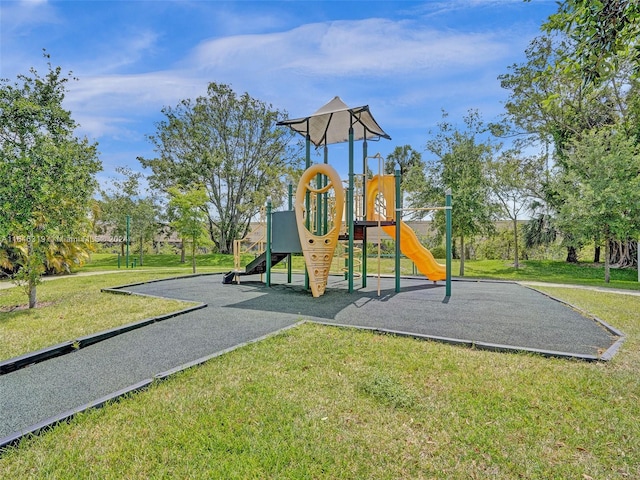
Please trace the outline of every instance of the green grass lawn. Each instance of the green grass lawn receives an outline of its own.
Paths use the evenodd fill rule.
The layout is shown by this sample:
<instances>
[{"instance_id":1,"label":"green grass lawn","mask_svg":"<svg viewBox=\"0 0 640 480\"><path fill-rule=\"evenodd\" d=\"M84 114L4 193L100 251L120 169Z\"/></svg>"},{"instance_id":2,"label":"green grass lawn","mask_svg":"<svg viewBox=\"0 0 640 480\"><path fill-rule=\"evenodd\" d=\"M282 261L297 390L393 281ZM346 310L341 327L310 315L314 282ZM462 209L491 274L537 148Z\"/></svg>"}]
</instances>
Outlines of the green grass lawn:
<instances>
[{"instance_id":1,"label":"green grass lawn","mask_svg":"<svg viewBox=\"0 0 640 480\"><path fill-rule=\"evenodd\" d=\"M181 269L161 269L155 272L134 271L90 276L73 276L45 281L37 287L39 308L29 310L23 309L27 297L21 288L0 289L0 353L0 361L65 341L73 340L79 337L136 321L179 310L194 304L175 300L119 295L101 293L101 289L119 285L178 275L188 273Z\"/></svg>"},{"instance_id":2,"label":"green grass lawn","mask_svg":"<svg viewBox=\"0 0 640 480\"><path fill-rule=\"evenodd\" d=\"M138 255L130 255L130 264L136 259L136 265L135 269L145 268L169 268L187 271L191 272L191 260L188 256L185 263L180 263L180 255L164 254L148 254L143 256L143 266L140 265ZM233 256L221 254L209 254L205 255L197 255L197 269L205 271L225 271L233 268ZM88 263L79 269L81 271L114 270L118 269L118 254L105 254L93 253ZM126 270L124 257L121 257L121 270ZM246 259L251 258L245 256Z\"/></svg>"},{"instance_id":3,"label":"green grass lawn","mask_svg":"<svg viewBox=\"0 0 640 480\"><path fill-rule=\"evenodd\" d=\"M640 478L640 297L567 288L546 287L542 290L592 313L625 332L628 339L613 360L606 364L543 358L535 355L494 353L435 343L307 324L213 360L102 409L84 413L72 420L0 454L0 478L293 478L378 478L615 479ZM160 257L139 269L110 274L109 257L97 258L83 271L103 271L103 275L54 279L39 286L39 299L46 307L0 314L0 351L5 358L124 323L185 307L185 302L100 293L100 288L191 272L188 266L168 266ZM489 278L521 278L538 281L601 285L591 274L599 268L530 261L517 273L504 262L468 262L468 275ZM0 291L0 309L25 302L24 295L16 288ZM229 259L212 257L204 269L225 270ZM634 275L623 273L615 286L633 288Z\"/></svg>"},{"instance_id":4,"label":"green grass lawn","mask_svg":"<svg viewBox=\"0 0 640 480\"><path fill-rule=\"evenodd\" d=\"M465 265L465 277L530 281L598 286L627 289L640 290L637 271L633 269L611 269L611 283L604 283L604 268L602 264L596 265L589 263L570 264L556 261L522 261L521 268L515 269L511 261L499 260L466 260ZM198 271L227 271L233 269L233 255L209 254L197 256ZM146 255L142 269L168 267L182 270L186 273L191 271L190 263L180 264L178 255ZM109 254L93 254L91 262L80 270L85 271L110 270L117 269L117 255ZM395 259L386 256L380 260L380 273L386 275L393 274ZM409 258L401 258L401 275L419 274ZM378 258L370 257L367 263L367 271L369 275L376 275L378 271ZM344 260L335 256L331 268L332 273L341 273L344 268ZM304 271L304 262L302 256L293 256L292 267L294 271ZM459 261L455 259L452 263L452 275L457 278L459 271ZM285 271L287 263L283 262L274 267L274 271ZM242 265L248 264L254 257L250 255L244 255ZM359 263L355 262L355 270L360 271Z\"/></svg>"},{"instance_id":5,"label":"green grass lawn","mask_svg":"<svg viewBox=\"0 0 640 480\"><path fill-rule=\"evenodd\" d=\"M239 478L293 478L360 479L364 478L623 479L640 477L640 384L637 373L640 366L640 298L606 293L547 288L548 292L589 310L625 331L629 339L612 362L606 364L550 359L534 355L494 353L435 343L308 324L213 360L101 410L84 413L72 421L5 452L0 459L0 473L3 478Z\"/></svg>"}]
</instances>

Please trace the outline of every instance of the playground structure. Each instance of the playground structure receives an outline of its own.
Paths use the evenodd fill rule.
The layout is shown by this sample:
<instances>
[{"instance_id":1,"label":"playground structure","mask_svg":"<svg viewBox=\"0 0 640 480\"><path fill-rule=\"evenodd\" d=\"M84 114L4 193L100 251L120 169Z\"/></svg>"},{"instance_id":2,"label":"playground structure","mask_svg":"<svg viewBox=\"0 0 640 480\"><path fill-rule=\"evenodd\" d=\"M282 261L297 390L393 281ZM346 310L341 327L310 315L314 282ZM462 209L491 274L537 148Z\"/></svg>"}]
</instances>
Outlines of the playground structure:
<instances>
[{"instance_id":1,"label":"playground structure","mask_svg":"<svg viewBox=\"0 0 640 480\"><path fill-rule=\"evenodd\" d=\"M373 227L381 229L395 240L395 264L396 292L400 292L400 262L401 252L412 260L419 271L432 281L446 280L446 296L451 296L451 195L448 191L445 206L424 209L444 209L447 216L446 265L439 264L428 249L422 246L414 231L402 220L400 181L400 173L397 169L394 175L378 175L368 178L368 161L374 158L381 162L380 154L370 158L367 153L367 140L391 139L377 123L366 106L350 108L337 96L333 100L308 117L279 122L306 137L306 169L297 186L294 207L290 185L289 211L273 212L269 200L266 210L265 250L242 270L237 260L234 270L224 275L223 283L239 282L240 275L266 274L266 283L270 286L270 272L272 266L295 253L303 253L306 267L305 287L311 290L314 297L321 296L325 290L331 264L339 241L345 241L345 276L350 294L354 289L354 277L359 276L364 288L367 283L367 255L363 253L359 275L354 269L357 247L355 242L362 242L361 252L367 252L367 229ZM328 144L349 142L349 171L346 192L337 172L328 162ZM356 174L354 170L354 143L357 139L363 141L363 174ZM311 143L324 149L324 163L311 165ZM287 267L291 279L291 261ZM240 252L234 252L237 259Z\"/></svg>"}]
</instances>

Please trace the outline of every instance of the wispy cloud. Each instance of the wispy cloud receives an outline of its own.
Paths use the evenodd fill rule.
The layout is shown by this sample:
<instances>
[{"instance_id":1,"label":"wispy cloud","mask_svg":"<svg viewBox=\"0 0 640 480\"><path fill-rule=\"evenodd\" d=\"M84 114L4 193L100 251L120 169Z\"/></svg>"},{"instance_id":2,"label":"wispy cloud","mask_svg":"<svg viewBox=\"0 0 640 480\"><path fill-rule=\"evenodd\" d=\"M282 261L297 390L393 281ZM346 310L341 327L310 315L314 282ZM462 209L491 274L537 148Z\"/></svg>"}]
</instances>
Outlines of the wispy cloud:
<instances>
[{"instance_id":1,"label":"wispy cloud","mask_svg":"<svg viewBox=\"0 0 640 480\"><path fill-rule=\"evenodd\" d=\"M165 106L174 105L184 98L192 98L203 93L205 84L201 78L193 79L188 72L176 71L164 71L145 74L117 75L92 75L82 76L80 81L71 86L65 101L65 107L74 112L80 112L79 121L82 133L92 138L98 138L105 135L127 136L126 129L136 121L158 112Z\"/></svg>"},{"instance_id":2,"label":"wispy cloud","mask_svg":"<svg viewBox=\"0 0 640 480\"><path fill-rule=\"evenodd\" d=\"M117 72L128 66L135 65L146 55L152 54L156 46L159 34L149 29L138 29L132 32L124 32L118 37L113 39L108 44L102 45L93 62L89 68L96 71L107 72Z\"/></svg>"},{"instance_id":3,"label":"wispy cloud","mask_svg":"<svg viewBox=\"0 0 640 480\"><path fill-rule=\"evenodd\" d=\"M532 3L523 5L522 0L458 0L394 2L394 9L384 2L372 2L369 16L349 1L339 8L315 2L304 8L301 2L220 2L207 1L181 2L152 2L113 2L113 11L102 1L94 9L89 2L0 1L1 75L10 77L33 66L42 71L35 56L43 46L51 50L53 63L73 71L80 81L70 83L65 105L82 127L79 133L101 142L107 163L133 159L150 147L143 136L153 132L163 106L175 106L180 100L204 95L209 82L230 84L237 93L247 93L299 117L313 111L338 94L351 106L369 104L386 131L401 142L423 143L427 130L439 119L441 107L454 114L478 107L490 116L499 111L500 87L495 77L518 58L537 29L534 24L522 29L522 20ZM498 21L497 13L509 11L511 23ZM193 32L183 30L187 25L195 25ZM545 3L556 0L536 0Z\"/></svg>"},{"instance_id":4,"label":"wispy cloud","mask_svg":"<svg viewBox=\"0 0 640 480\"><path fill-rule=\"evenodd\" d=\"M47 0L19 0L21 1L5 2L0 3L0 16L2 19L2 29L4 32L3 36L11 34L27 35L31 28L38 25L61 22L61 20Z\"/></svg>"},{"instance_id":5,"label":"wispy cloud","mask_svg":"<svg viewBox=\"0 0 640 480\"><path fill-rule=\"evenodd\" d=\"M511 6L521 6L524 0L435 0L416 4L411 7L413 14L434 15L440 15L453 12L483 8L503 8ZM533 0L539 3L557 4L557 0Z\"/></svg>"},{"instance_id":6,"label":"wispy cloud","mask_svg":"<svg viewBox=\"0 0 640 480\"><path fill-rule=\"evenodd\" d=\"M211 40L200 45L194 53L193 62L202 69L213 71L227 68L232 62L236 69L248 64L254 70L290 72L294 74L321 76L388 76L431 73L451 68L468 69L504 57L509 51L509 45L495 33L476 34L442 31L418 25L411 21L393 21L382 19L369 19L357 21L339 21L304 25L284 32L262 35L244 35Z\"/></svg>"},{"instance_id":7,"label":"wispy cloud","mask_svg":"<svg viewBox=\"0 0 640 480\"><path fill-rule=\"evenodd\" d=\"M504 63L516 47L510 32L469 33L435 29L409 20L394 21L376 18L354 21L339 21L304 24L281 32L249 35L236 35L204 41L186 54L181 62L164 70L133 74L112 73L153 47L156 35L149 31L122 41L121 62L115 57L107 59L108 68L98 68L87 74L78 71L81 81L73 86L68 98L72 111L93 112L84 116L94 120L81 122L89 135L95 137L117 132L122 135L128 126L122 112L130 112L132 119L157 112L165 105L175 105L182 99L204 94L209 81L231 84L235 88L270 101L281 108L295 106L294 116L303 108L314 109L337 94L346 96L345 100L357 99L368 93L380 96L385 92L382 108L401 105L414 106L417 101L432 101L446 93L459 95L478 87L479 78L468 76L464 79L458 78L464 73L483 70L487 65ZM436 81L429 88L425 88L426 81Z\"/></svg>"}]
</instances>

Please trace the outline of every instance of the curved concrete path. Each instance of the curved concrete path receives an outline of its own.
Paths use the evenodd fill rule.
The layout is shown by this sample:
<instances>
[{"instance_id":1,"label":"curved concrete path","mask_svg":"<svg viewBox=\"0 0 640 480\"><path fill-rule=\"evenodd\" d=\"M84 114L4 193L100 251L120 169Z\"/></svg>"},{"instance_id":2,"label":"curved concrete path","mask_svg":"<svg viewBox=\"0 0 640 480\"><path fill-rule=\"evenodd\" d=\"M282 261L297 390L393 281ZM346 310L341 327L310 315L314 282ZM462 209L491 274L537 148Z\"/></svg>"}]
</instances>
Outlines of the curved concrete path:
<instances>
[{"instance_id":1,"label":"curved concrete path","mask_svg":"<svg viewBox=\"0 0 640 480\"><path fill-rule=\"evenodd\" d=\"M529 351L594 360L614 352L622 334L538 292L514 283L454 281L452 298L444 298L444 287L421 279L402 279L402 292L395 294L392 279L384 279L381 296L376 295L376 279L370 279L370 287L347 294L345 280L332 276L326 295L316 299L303 289L300 275L292 285L284 285L284 275L273 274L274 284L269 288L258 282L259 277L244 277L241 285L221 285L221 274L158 281L125 288L129 292L205 302L207 307L121 334L79 350L0 376L0 446L12 443L25 434L38 431L42 427L65 419L89 406L100 405L104 399L147 385L157 376L161 377L303 321L349 326L506 351Z\"/></svg>"}]
</instances>

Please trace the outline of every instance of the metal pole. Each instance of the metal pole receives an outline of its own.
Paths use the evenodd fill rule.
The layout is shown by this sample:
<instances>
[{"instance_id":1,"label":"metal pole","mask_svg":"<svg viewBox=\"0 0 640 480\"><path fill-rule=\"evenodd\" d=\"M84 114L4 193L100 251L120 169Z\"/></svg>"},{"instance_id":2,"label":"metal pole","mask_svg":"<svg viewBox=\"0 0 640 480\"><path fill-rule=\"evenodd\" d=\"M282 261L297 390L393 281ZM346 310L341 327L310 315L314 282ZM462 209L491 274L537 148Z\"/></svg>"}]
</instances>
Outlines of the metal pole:
<instances>
[{"instance_id":1,"label":"metal pole","mask_svg":"<svg viewBox=\"0 0 640 480\"><path fill-rule=\"evenodd\" d=\"M323 214L323 219L322 228L320 233L323 235L327 234L328 230L328 192L325 192L322 196L322 201L324 216ZM328 164L328 147L325 143L324 150L324 164ZM323 176L324 180L323 179L322 187L326 187L328 183L328 177ZM339 218L338 221L342 221Z\"/></svg>"},{"instance_id":2,"label":"metal pole","mask_svg":"<svg viewBox=\"0 0 640 480\"><path fill-rule=\"evenodd\" d=\"M126 215L126 264L125 262L126 267L124 268L129 268L129 251L130 231L130 215Z\"/></svg>"},{"instance_id":3,"label":"metal pole","mask_svg":"<svg viewBox=\"0 0 640 480\"><path fill-rule=\"evenodd\" d=\"M317 192L315 195L316 210L315 223L316 223L315 230L315 235L323 235L323 194ZM323 185L323 174L317 174L316 179L316 188L320 190Z\"/></svg>"},{"instance_id":4,"label":"metal pole","mask_svg":"<svg viewBox=\"0 0 640 480\"><path fill-rule=\"evenodd\" d=\"M402 217L401 213L400 204L401 193L400 190L400 169L396 167L395 172L395 207L394 205L395 213L395 279L395 292L400 293L400 270L401 250L400 246L401 238L400 234Z\"/></svg>"},{"instance_id":5,"label":"metal pole","mask_svg":"<svg viewBox=\"0 0 640 480\"><path fill-rule=\"evenodd\" d=\"M288 256L287 267L287 283L292 283L292 256L290 252ZM288 205L289 211L293 211L293 185L289 182L288 189Z\"/></svg>"},{"instance_id":6,"label":"metal pole","mask_svg":"<svg viewBox=\"0 0 640 480\"><path fill-rule=\"evenodd\" d=\"M348 237L348 292L352 293L354 289L353 275L354 271L354 261L353 257L354 253L354 211L353 205L354 191L354 131L352 126L349 127L349 172L348 176L349 186L349 190L347 196L348 201L347 205Z\"/></svg>"},{"instance_id":7,"label":"metal pole","mask_svg":"<svg viewBox=\"0 0 640 480\"><path fill-rule=\"evenodd\" d=\"M271 229L272 203L270 198L268 198L266 208L266 261L266 284L269 288L271 284L271 268L272 264L271 251L271 246L272 240Z\"/></svg>"},{"instance_id":8,"label":"metal pole","mask_svg":"<svg viewBox=\"0 0 640 480\"><path fill-rule=\"evenodd\" d=\"M361 219L366 221L366 193L367 171L367 163L368 149L366 137L366 131L363 143L363 166L362 189L362 193L361 210L363 218ZM362 255L362 286L363 288L367 286L367 230L366 226L363 226Z\"/></svg>"},{"instance_id":9,"label":"metal pole","mask_svg":"<svg viewBox=\"0 0 640 480\"><path fill-rule=\"evenodd\" d=\"M349 259L351 258L349 250L349 244L347 239L347 246L345 247L344 258L344 279L348 281L350 277L349 272ZM345 207L347 219L347 226L348 224L348 220L351 202L352 198L350 195L350 190L347 186L346 191L345 201L346 203ZM348 227L347 230L348 233Z\"/></svg>"},{"instance_id":10,"label":"metal pole","mask_svg":"<svg viewBox=\"0 0 640 480\"><path fill-rule=\"evenodd\" d=\"M445 210L446 220L446 294L445 292L446 297L451 297L451 274L452 252L452 193L450 187L446 192Z\"/></svg>"},{"instance_id":11,"label":"metal pole","mask_svg":"<svg viewBox=\"0 0 640 480\"><path fill-rule=\"evenodd\" d=\"M309 131L309 122L307 118L306 152L306 156L305 167L306 169L310 168L311 164L311 141ZM305 223L306 228L309 229L310 225L310 193L311 192L307 191L305 197L306 208ZM305 269L304 282L305 290L309 290L309 276L305 261Z\"/></svg>"}]
</instances>

